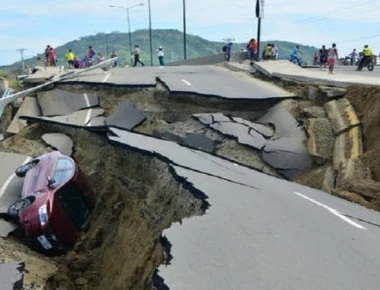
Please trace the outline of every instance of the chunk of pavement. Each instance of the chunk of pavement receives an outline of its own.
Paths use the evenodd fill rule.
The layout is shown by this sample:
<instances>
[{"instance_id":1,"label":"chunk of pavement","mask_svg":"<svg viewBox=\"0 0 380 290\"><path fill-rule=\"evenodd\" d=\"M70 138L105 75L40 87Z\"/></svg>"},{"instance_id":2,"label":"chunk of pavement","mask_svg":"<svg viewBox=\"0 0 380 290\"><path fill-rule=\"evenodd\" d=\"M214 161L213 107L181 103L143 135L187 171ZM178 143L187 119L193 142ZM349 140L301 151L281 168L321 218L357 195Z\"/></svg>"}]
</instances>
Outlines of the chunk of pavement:
<instances>
[{"instance_id":1,"label":"chunk of pavement","mask_svg":"<svg viewBox=\"0 0 380 290\"><path fill-rule=\"evenodd\" d=\"M23 286L23 272L25 267L25 263L23 262L15 262L13 263L6 263L0 264L0 273L1 289L4 290L19 290L24 289Z\"/></svg>"},{"instance_id":2,"label":"chunk of pavement","mask_svg":"<svg viewBox=\"0 0 380 290\"><path fill-rule=\"evenodd\" d=\"M60 124L78 127L81 127L97 129L105 127L104 121L105 117L100 117L104 114L104 110L99 108L94 108L96 109L91 109L76 111L71 114L62 116L48 117L44 117L20 116L21 119L27 120L31 122L40 122L47 123Z\"/></svg>"},{"instance_id":3,"label":"chunk of pavement","mask_svg":"<svg viewBox=\"0 0 380 290\"><path fill-rule=\"evenodd\" d=\"M27 126L27 122L24 120L18 118L22 115L27 116L41 116L41 111L39 106L35 97L25 97L25 98L12 121L7 130L8 133L15 134L19 133L19 131L23 128Z\"/></svg>"},{"instance_id":4,"label":"chunk of pavement","mask_svg":"<svg viewBox=\"0 0 380 290\"><path fill-rule=\"evenodd\" d=\"M117 128L131 130L143 122L146 118L143 112L137 109L132 102L128 101L124 101L117 107L116 111L106 118L105 122L106 126L111 127L115 127Z\"/></svg>"},{"instance_id":5,"label":"chunk of pavement","mask_svg":"<svg viewBox=\"0 0 380 290\"><path fill-rule=\"evenodd\" d=\"M357 159L363 152L362 134L361 129L358 125L357 127L350 128L350 130L339 135L335 138L335 142L333 156L333 166L334 170L339 170L345 167L348 160L351 159Z\"/></svg>"},{"instance_id":6,"label":"chunk of pavement","mask_svg":"<svg viewBox=\"0 0 380 290\"><path fill-rule=\"evenodd\" d=\"M238 142L241 144L248 145L254 148L261 150L265 145L267 141L262 135L253 130L249 127L245 125L238 123L229 121L231 122L214 123L209 126L215 130L216 130L225 135L230 136L237 138Z\"/></svg>"},{"instance_id":7,"label":"chunk of pavement","mask_svg":"<svg viewBox=\"0 0 380 290\"><path fill-rule=\"evenodd\" d=\"M350 103L345 97L340 99L331 101L325 104L325 108L328 116L331 122L334 133L337 135L351 128L360 124L360 121L356 114L354 109Z\"/></svg>"},{"instance_id":8,"label":"chunk of pavement","mask_svg":"<svg viewBox=\"0 0 380 290\"><path fill-rule=\"evenodd\" d=\"M246 125L262 135L266 138L269 138L273 136L274 134L274 132L272 128L266 125L252 122L249 121L238 117L234 117L231 119L238 123L240 123Z\"/></svg>"},{"instance_id":9,"label":"chunk of pavement","mask_svg":"<svg viewBox=\"0 0 380 290\"><path fill-rule=\"evenodd\" d=\"M184 140L187 145L191 147L204 150L211 153L214 152L215 148L215 142L203 134L198 134L194 133L187 136L186 136Z\"/></svg>"},{"instance_id":10,"label":"chunk of pavement","mask_svg":"<svg viewBox=\"0 0 380 290\"><path fill-rule=\"evenodd\" d=\"M63 154L67 156L71 156L72 153L73 143L72 139L66 135L61 133L46 133L41 137L45 143L58 150Z\"/></svg>"},{"instance_id":11,"label":"chunk of pavement","mask_svg":"<svg viewBox=\"0 0 380 290\"><path fill-rule=\"evenodd\" d=\"M311 164L311 160L306 147L299 139L292 137L286 137L273 140L269 140L266 144L263 150L263 157L265 161L274 167L278 169L295 169L302 170L308 168Z\"/></svg>"},{"instance_id":12,"label":"chunk of pavement","mask_svg":"<svg viewBox=\"0 0 380 290\"><path fill-rule=\"evenodd\" d=\"M37 95L38 102L41 108L43 116L52 116L67 115L79 110L99 106L99 98L95 94L79 93L68 92L63 90L56 89L56 90L40 92Z\"/></svg>"},{"instance_id":13,"label":"chunk of pavement","mask_svg":"<svg viewBox=\"0 0 380 290\"><path fill-rule=\"evenodd\" d=\"M324 96L328 98L335 98L342 97L347 93L347 89L345 88L331 87L323 86L319 86L319 88Z\"/></svg>"},{"instance_id":14,"label":"chunk of pavement","mask_svg":"<svg viewBox=\"0 0 380 290\"><path fill-rule=\"evenodd\" d=\"M335 139L332 129L331 124L328 118L311 118L305 120L305 125L308 135L308 150L309 154L316 158L317 163L322 162L322 163L327 160L331 160L333 155Z\"/></svg>"},{"instance_id":15,"label":"chunk of pavement","mask_svg":"<svg viewBox=\"0 0 380 290\"><path fill-rule=\"evenodd\" d=\"M10 233L16 229L18 227L15 224L2 219L0 219L0 237L2 238L6 238L9 234Z\"/></svg>"},{"instance_id":16,"label":"chunk of pavement","mask_svg":"<svg viewBox=\"0 0 380 290\"><path fill-rule=\"evenodd\" d=\"M200 121L202 123L208 125L212 123L213 121L212 114L209 114L204 113L200 114L193 114L193 117Z\"/></svg>"},{"instance_id":17,"label":"chunk of pavement","mask_svg":"<svg viewBox=\"0 0 380 290\"><path fill-rule=\"evenodd\" d=\"M269 109L265 115L258 119L257 123L269 123L274 125L275 127L275 135L283 137L289 136L289 132L293 130L294 128L298 127L298 123L296 119L279 103Z\"/></svg>"},{"instance_id":18,"label":"chunk of pavement","mask_svg":"<svg viewBox=\"0 0 380 290\"><path fill-rule=\"evenodd\" d=\"M335 184L336 178L334 171L330 165L325 172L323 180L321 189L326 192L328 193L332 193L335 188Z\"/></svg>"}]
</instances>

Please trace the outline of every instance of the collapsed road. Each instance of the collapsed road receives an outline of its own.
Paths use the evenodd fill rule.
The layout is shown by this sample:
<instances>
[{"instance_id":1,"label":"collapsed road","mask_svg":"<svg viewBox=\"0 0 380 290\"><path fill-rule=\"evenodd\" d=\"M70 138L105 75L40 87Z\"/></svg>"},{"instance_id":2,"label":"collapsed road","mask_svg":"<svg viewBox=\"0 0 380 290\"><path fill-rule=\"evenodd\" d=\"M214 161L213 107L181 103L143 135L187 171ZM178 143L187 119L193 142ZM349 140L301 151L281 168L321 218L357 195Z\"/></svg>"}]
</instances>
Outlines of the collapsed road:
<instances>
[{"instance_id":1,"label":"collapsed road","mask_svg":"<svg viewBox=\"0 0 380 290\"><path fill-rule=\"evenodd\" d=\"M314 180L308 184L318 188L328 181L327 167L335 159L330 149L343 141L334 141L333 128L338 128L336 139L360 124L340 122L337 127L332 120L322 136L329 147L310 146L311 140L319 136L308 131L312 123L327 119L336 106L348 112L346 102L333 103L342 96L310 98L299 93L305 88L296 86L288 91L242 72L232 72L220 66L184 67L97 70L58 82L53 86L26 97L17 111L9 104L5 109L1 122L5 139L0 144L2 168L0 175L2 184L0 200L1 213L6 213L7 204L18 197L20 181L12 177L15 168L35 156L56 149L71 155L86 173L95 192L97 201L89 229L82 234L74 248L64 255L47 259L28 248L21 235L7 219L1 221L0 260L7 264L21 261L25 263L24 289L323 289L377 289L379 282L377 271L380 264L380 256L377 246L380 241L380 214L327 193L289 181L293 179L308 185L306 175L323 180L316 186ZM339 182L346 170L336 170L331 187L342 192ZM366 206L375 208L376 202L367 195ZM336 153L335 158L346 158Z\"/></svg>"}]
</instances>

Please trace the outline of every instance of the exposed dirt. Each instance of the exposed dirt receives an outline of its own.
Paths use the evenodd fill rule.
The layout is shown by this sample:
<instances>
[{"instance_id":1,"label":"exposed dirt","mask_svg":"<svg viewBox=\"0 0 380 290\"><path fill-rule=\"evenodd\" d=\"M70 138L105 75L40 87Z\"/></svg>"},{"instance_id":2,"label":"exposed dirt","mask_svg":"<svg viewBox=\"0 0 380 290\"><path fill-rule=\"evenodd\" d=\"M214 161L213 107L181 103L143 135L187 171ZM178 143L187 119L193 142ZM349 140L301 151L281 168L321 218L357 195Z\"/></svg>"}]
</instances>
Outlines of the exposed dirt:
<instances>
[{"instance_id":1,"label":"exposed dirt","mask_svg":"<svg viewBox=\"0 0 380 290\"><path fill-rule=\"evenodd\" d=\"M365 87L350 87L347 92L347 97L355 109L361 121L363 129L364 152L362 159L371 170L374 180L378 181L380 182L380 120L380 88L376 87L371 88Z\"/></svg>"},{"instance_id":2,"label":"exposed dirt","mask_svg":"<svg viewBox=\"0 0 380 290\"><path fill-rule=\"evenodd\" d=\"M97 196L97 205L88 231L82 234L74 249L60 257L46 258L22 245L16 260L25 260L29 276L25 281L25 289L152 289L152 276L156 268L165 261L165 252L161 244L161 232L175 222L196 215L204 214L205 202L194 195L195 191L190 190L184 180L178 179L169 171L166 163L130 149L110 145L104 133L92 133L82 129L75 129L57 125L35 124L27 127L18 134L0 142L0 150L33 156L37 156L52 149L42 141L41 136L49 132L61 132L71 137L75 144L73 157L87 174ZM271 167L263 163L258 152L207 128L191 117L193 113L212 112L222 112L228 115L238 116L253 121L274 103L270 102L234 102L213 98L205 98L194 96L169 96L165 91L154 89L141 90L104 87L70 86L66 85L59 88L70 91L81 92L96 91L100 97L102 106L108 116L120 101L128 99L145 112L147 119L137 130L149 134L163 134L168 133L183 137L191 133L199 133L204 134L216 142L215 153L273 175L278 175ZM16 256L8 256L8 252L13 250L9 245L19 246L18 239L16 237L1 240L4 246L0 258L7 262L14 260ZM15 112L9 106L2 119L2 126L6 128ZM30 252L34 259L28 258ZM48 267L43 263L52 263Z\"/></svg>"},{"instance_id":3,"label":"exposed dirt","mask_svg":"<svg viewBox=\"0 0 380 290\"><path fill-rule=\"evenodd\" d=\"M97 202L90 227L87 232L82 234L74 249L63 256L48 258L34 252L19 242L19 232L5 240L0 239L0 261L6 262L24 260L29 273L25 274L25 289L77 289L81 290L126 289L152 289L152 276L157 266L164 262L166 257L162 245L161 232L172 223L196 215L204 214L205 203L185 181L177 178L169 170L167 164L156 158L128 148L111 146L108 142L105 133L92 133L82 129L75 129L57 125L41 125L35 124L27 127L19 134L0 142L0 150L36 156L52 149L41 140L42 133L61 132L71 137L75 144L73 157L87 174L96 194ZM170 96L166 91L159 89L126 89L114 87L74 86L65 85L58 88L70 91L83 92L97 91L101 99L101 104L108 116L120 101L128 99L147 115L147 120L136 130L146 134L169 133L183 137L190 133L202 133L216 142L216 154L226 157L272 175L277 175L274 169L262 162L258 152L225 137L199 123L192 118L192 114L219 112L253 121L272 105L272 102L239 102L193 96ZM380 134L379 130L380 120L380 89L354 87L349 89L346 96L356 109L363 124L365 152L361 159L370 169L376 182L380 180ZM328 163L321 165L316 163L311 170L307 170L298 176L297 181L320 189ZM303 85L293 87L289 84L283 85L306 98L311 90ZM14 111L9 107L4 117L0 120L2 128L6 127ZM341 192L341 196L359 203L365 203L359 197L348 192ZM291 101L289 105L294 114L301 119L298 101ZM323 105L326 99L313 91L315 98L310 104Z\"/></svg>"}]
</instances>

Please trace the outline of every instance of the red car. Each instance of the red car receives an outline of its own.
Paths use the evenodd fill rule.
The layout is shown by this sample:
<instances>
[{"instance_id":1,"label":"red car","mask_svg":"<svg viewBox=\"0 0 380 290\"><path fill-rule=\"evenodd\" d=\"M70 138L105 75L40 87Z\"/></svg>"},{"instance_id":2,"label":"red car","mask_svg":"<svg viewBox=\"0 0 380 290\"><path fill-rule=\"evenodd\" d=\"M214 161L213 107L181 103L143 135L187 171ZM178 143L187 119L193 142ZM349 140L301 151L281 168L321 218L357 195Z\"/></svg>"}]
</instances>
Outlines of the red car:
<instances>
[{"instance_id":1,"label":"red car","mask_svg":"<svg viewBox=\"0 0 380 290\"><path fill-rule=\"evenodd\" d=\"M16 175L20 177L24 177L23 188L21 194L22 198L11 205L8 210L8 214L12 217L18 219L20 225L28 240L33 241L42 252L62 252L73 246L78 236L80 231L86 229L89 223L92 209L94 204L93 199L93 192L90 187L85 175L75 162L69 157L62 154L58 151L53 152L42 155L16 169Z\"/></svg>"}]
</instances>

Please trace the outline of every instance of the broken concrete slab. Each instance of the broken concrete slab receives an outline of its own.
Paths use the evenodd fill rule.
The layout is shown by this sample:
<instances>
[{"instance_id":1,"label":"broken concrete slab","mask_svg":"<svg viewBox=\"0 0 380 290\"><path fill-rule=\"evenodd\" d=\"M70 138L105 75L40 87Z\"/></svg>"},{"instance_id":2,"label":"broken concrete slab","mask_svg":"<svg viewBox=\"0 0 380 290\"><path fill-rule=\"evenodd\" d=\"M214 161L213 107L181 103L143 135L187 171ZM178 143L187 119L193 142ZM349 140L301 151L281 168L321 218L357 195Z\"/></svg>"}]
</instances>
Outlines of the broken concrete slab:
<instances>
[{"instance_id":1,"label":"broken concrete slab","mask_svg":"<svg viewBox=\"0 0 380 290\"><path fill-rule=\"evenodd\" d=\"M0 263L0 272L1 290L20 290L24 289L23 286L23 272L25 267L25 263L23 262L15 262L13 263Z\"/></svg>"},{"instance_id":2,"label":"broken concrete slab","mask_svg":"<svg viewBox=\"0 0 380 290\"><path fill-rule=\"evenodd\" d=\"M35 97L25 97L25 98L12 121L7 130L7 133L15 134L19 133L20 130L27 126L27 122L24 120L18 118L22 115L27 116L41 116L41 111L39 106Z\"/></svg>"},{"instance_id":3,"label":"broken concrete slab","mask_svg":"<svg viewBox=\"0 0 380 290\"><path fill-rule=\"evenodd\" d=\"M58 150L62 153L67 156L71 156L72 154L73 142L71 138L64 134L60 133L48 133L41 136L41 137L45 143Z\"/></svg>"},{"instance_id":4,"label":"broken concrete slab","mask_svg":"<svg viewBox=\"0 0 380 290\"><path fill-rule=\"evenodd\" d=\"M319 86L319 88L324 96L324 97L329 98L339 98L344 96L347 92L347 88L332 87L326 86Z\"/></svg>"},{"instance_id":5,"label":"broken concrete slab","mask_svg":"<svg viewBox=\"0 0 380 290\"><path fill-rule=\"evenodd\" d=\"M263 136L256 131L253 130L247 126L239 123L231 122L224 122L220 123L216 122L210 125L210 129L211 128L218 131L224 135L231 136L237 138L238 142L241 144L247 145L260 150L264 147L267 141Z\"/></svg>"},{"instance_id":6,"label":"broken concrete slab","mask_svg":"<svg viewBox=\"0 0 380 290\"><path fill-rule=\"evenodd\" d=\"M213 66L209 66L207 69L202 66L204 71L200 70L196 73L160 74L157 78L160 82L164 84L171 93L188 93L227 99L270 99L296 97L293 93L288 92L283 89L272 84L250 76L244 73L238 72L232 72L224 68Z\"/></svg>"},{"instance_id":7,"label":"broken concrete slab","mask_svg":"<svg viewBox=\"0 0 380 290\"><path fill-rule=\"evenodd\" d=\"M190 134L184 138L184 141L188 146L206 151L211 153L215 151L215 143L214 141L203 134L198 134L192 133L194 134Z\"/></svg>"},{"instance_id":8,"label":"broken concrete slab","mask_svg":"<svg viewBox=\"0 0 380 290\"><path fill-rule=\"evenodd\" d=\"M345 167L348 160L351 159L357 159L363 152L362 134L360 126L357 126L350 129L350 130L339 135L335 139L333 158L333 166L334 170L339 170Z\"/></svg>"},{"instance_id":9,"label":"broken concrete slab","mask_svg":"<svg viewBox=\"0 0 380 290\"><path fill-rule=\"evenodd\" d=\"M12 223L2 219L0 219L0 236L1 238L5 238L12 232L17 228L16 224Z\"/></svg>"},{"instance_id":10,"label":"broken concrete slab","mask_svg":"<svg viewBox=\"0 0 380 290\"><path fill-rule=\"evenodd\" d=\"M238 123L246 125L266 138L268 138L273 137L274 133L274 131L271 127L258 123L251 122L247 120L240 118L236 117L232 117L232 120Z\"/></svg>"},{"instance_id":11,"label":"broken concrete slab","mask_svg":"<svg viewBox=\"0 0 380 290\"><path fill-rule=\"evenodd\" d=\"M332 125L335 134L337 135L351 128L360 124L360 121L356 114L354 109L350 103L345 97L340 99L331 101L325 104L325 108Z\"/></svg>"},{"instance_id":12,"label":"broken concrete slab","mask_svg":"<svg viewBox=\"0 0 380 290\"><path fill-rule=\"evenodd\" d=\"M202 123L208 125L212 123L213 121L213 119L212 114L193 114L193 117L198 120Z\"/></svg>"},{"instance_id":13,"label":"broken concrete slab","mask_svg":"<svg viewBox=\"0 0 380 290\"><path fill-rule=\"evenodd\" d=\"M281 103L279 103L268 110L265 115L256 121L263 124L269 123L267 124L273 124L275 127L275 135L283 137L289 136L289 132L298 127L299 126L297 120L283 107Z\"/></svg>"},{"instance_id":14,"label":"broken concrete slab","mask_svg":"<svg viewBox=\"0 0 380 290\"><path fill-rule=\"evenodd\" d=\"M143 112L137 109L132 102L128 101L124 101L116 107L116 111L111 114L110 116L105 119L106 126L110 127L114 127L124 129L131 130L142 123L146 118Z\"/></svg>"},{"instance_id":15,"label":"broken concrete slab","mask_svg":"<svg viewBox=\"0 0 380 290\"><path fill-rule=\"evenodd\" d=\"M103 109L96 108L94 109L90 109L78 111L68 115L51 117L42 117L20 116L20 118L31 122L43 122L55 124L59 124L85 128L97 130L98 129L105 129L104 117L100 117L105 113Z\"/></svg>"},{"instance_id":16,"label":"broken concrete slab","mask_svg":"<svg viewBox=\"0 0 380 290\"><path fill-rule=\"evenodd\" d=\"M46 81L50 80L54 77L64 72L64 68L63 66L55 67L47 66L49 67L35 66L34 69L34 73L33 73L29 75L25 78L23 80L24 83L28 83L33 84L38 83L42 83Z\"/></svg>"},{"instance_id":17,"label":"broken concrete slab","mask_svg":"<svg viewBox=\"0 0 380 290\"><path fill-rule=\"evenodd\" d=\"M323 164L327 160L331 160L332 158L334 148L335 138L332 129L331 124L328 118L311 118L305 120L305 125L308 135L308 150L309 154L313 156L315 161L319 164Z\"/></svg>"},{"instance_id":18,"label":"broken concrete slab","mask_svg":"<svg viewBox=\"0 0 380 290\"><path fill-rule=\"evenodd\" d=\"M0 152L0 158L2 166L0 168L0 213L7 213L10 205L21 197L21 192L23 184L23 179L17 177L14 173L16 168L32 160L32 158L24 155L4 152Z\"/></svg>"},{"instance_id":19,"label":"broken concrete slab","mask_svg":"<svg viewBox=\"0 0 380 290\"><path fill-rule=\"evenodd\" d=\"M96 94L78 93L69 92L62 90L57 89L53 90L40 92L37 95L38 102L41 108L43 116L51 117L52 116L67 115L79 110L99 106L99 98Z\"/></svg>"}]
</instances>

